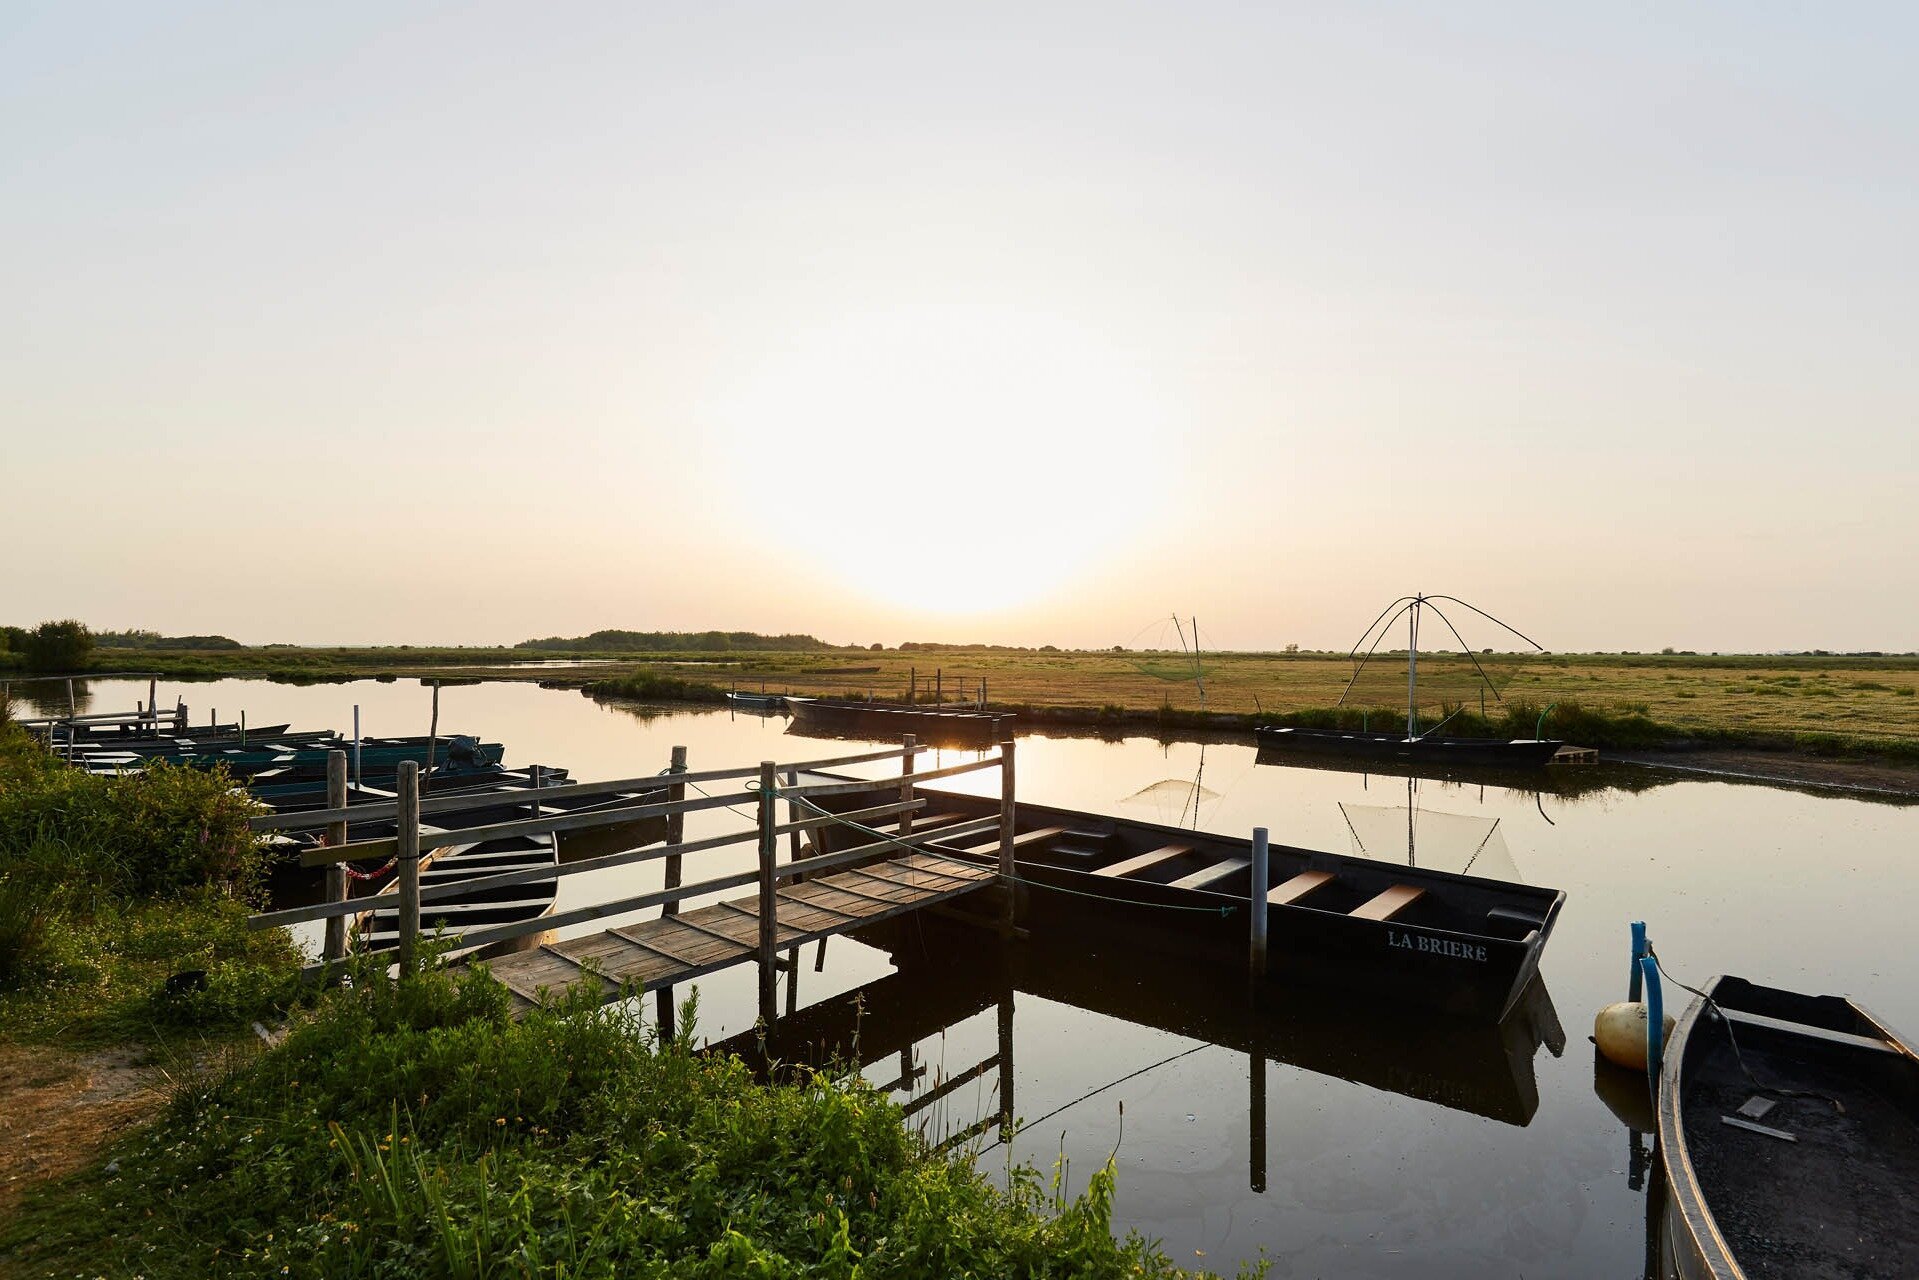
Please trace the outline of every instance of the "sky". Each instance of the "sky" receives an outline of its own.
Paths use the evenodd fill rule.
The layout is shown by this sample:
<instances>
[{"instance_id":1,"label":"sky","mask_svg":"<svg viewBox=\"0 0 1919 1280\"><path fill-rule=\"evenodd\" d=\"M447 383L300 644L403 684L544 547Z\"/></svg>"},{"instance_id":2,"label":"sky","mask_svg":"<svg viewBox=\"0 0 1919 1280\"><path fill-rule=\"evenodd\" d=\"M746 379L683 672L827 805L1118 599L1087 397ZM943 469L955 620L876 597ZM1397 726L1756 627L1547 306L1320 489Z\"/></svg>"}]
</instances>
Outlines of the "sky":
<instances>
[{"instance_id":1,"label":"sky","mask_svg":"<svg viewBox=\"0 0 1919 1280\"><path fill-rule=\"evenodd\" d=\"M1209 647L1347 647L1385 602L1416 589L1465 597L1554 649L1919 649L1919 76L1919 11L1899 5L1273 5L25 4L0 8L0 618L306 643L492 643L605 628L806 631L834 641L1126 644L1172 612L1200 618Z\"/></svg>"}]
</instances>

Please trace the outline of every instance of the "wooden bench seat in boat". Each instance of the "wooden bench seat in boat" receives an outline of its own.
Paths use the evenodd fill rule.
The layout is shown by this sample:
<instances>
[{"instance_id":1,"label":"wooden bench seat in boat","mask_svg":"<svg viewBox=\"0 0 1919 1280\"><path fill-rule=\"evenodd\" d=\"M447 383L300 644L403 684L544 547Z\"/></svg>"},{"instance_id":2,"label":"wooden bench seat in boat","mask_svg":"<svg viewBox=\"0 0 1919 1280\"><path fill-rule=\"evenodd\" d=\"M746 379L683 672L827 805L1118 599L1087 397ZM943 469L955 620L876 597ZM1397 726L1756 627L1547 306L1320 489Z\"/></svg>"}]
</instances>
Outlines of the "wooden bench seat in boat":
<instances>
[{"instance_id":1,"label":"wooden bench seat in boat","mask_svg":"<svg viewBox=\"0 0 1919 1280\"><path fill-rule=\"evenodd\" d=\"M1250 859L1245 857L1232 857L1171 882L1173 888L1196 890L1204 890L1229 879L1249 866Z\"/></svg>"},{"instance_id":2,"label":"wooden bench seat in boat","mask_svg":"<svg viewBox=\"0 0 1919 1280\"><path fill-rule=\"evenodd\" d=\"M1349 915L1354 918L1379 921L1389 921L1424 895L1425 889L1401 884L1393 885L1351 911Z\"/></svg>"},{"instance_id":3,"label":"wooden bench seat in boat","mask_svg":"<svg viewBox=\"0 0 1919 1280\"><path fill-rule=\"evenodd\" d=\"M1269 905L1290 905L1335 879L1331 872L1307 870L1299 873L1271 889L1268 894Z\"/></svg>"},{"instance_id":4,"label":"wooden bench seat in boat","mask_svg":"<svg viewBox=\"0 0 1919 1280\"><path fill-rule=\"evenodd\" d=\"M1140 875L1167 862L1175 860L1193 851L1194 845L1170 844L1122 860L1105 867L1096 869L1094 874L1110 877L1128 877Z\"/></svg>"}]
</instances>

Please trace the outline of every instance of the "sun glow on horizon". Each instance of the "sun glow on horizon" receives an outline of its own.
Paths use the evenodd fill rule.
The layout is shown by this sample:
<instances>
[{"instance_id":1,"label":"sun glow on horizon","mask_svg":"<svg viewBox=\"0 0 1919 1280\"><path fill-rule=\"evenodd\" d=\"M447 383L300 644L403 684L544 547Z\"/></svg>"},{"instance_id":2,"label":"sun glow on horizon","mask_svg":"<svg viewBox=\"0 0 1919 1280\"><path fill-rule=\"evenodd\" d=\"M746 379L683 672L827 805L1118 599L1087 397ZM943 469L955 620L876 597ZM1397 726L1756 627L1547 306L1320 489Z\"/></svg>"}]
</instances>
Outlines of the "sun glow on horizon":
<instances>
[{"instance_id":1,"label":"sun glow on horizon","mask_svg":"<svg viewBox=\"0 0 1919 1280\"><path fill-rule=\"evenodd\" d=\"M1150 527L1180 466L1171 425L1147 374L1114 345L1079 327L1024 310L982 307L916 307L873 312L806 335L758 367L733 394L712 405L719 443L766 540L779 546L798 583L815 570L882 604L946 615L984 614L1029 604L1121 559Z\"/></svg>"}]
</instances>

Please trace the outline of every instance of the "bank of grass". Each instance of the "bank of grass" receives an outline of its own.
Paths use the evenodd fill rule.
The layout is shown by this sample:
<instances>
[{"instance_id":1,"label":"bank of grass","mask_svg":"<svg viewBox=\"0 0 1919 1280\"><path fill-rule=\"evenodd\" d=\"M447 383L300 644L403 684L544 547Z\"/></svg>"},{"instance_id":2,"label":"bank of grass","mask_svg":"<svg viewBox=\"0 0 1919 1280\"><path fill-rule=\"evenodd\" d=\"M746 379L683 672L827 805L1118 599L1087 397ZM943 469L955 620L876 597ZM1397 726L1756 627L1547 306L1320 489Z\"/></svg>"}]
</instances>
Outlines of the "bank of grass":
<instances>
[{"instance_id":1,"label":"bank of grass","mask_svg":"<svg viewBox=\"0 0 1919 1280\"><path fill-rule=\"evenodd\" d=\"M891 1101L853 1074L812 1074L792 1083L760 1083L738 1059L693 1051L691 1008L679 1039L662 1044L625 1013L584 1002L510 1018L507 993L480 969L395 982L368 969L303 1017L280 1046L182 1092L153 1127L121 1144L110 1163L40 1192L0 1235L0 1256L24 1275L258 1276L875 1277L1110 1277L1183 1275L1152 1243L1111 1233L1115 1175L1109 1162L1074 1196L1030 1170L1014 1169L1005 1191L963 1161L930 1154Z\"/></svg>"},{"instance_id":2,"label":"bank of grass","mask_svg":"<svg viewBox=\"0 0 1919 1280\"><path fill-rule=\"evenodd\" d=\"M253 807L223 773L158 766L140 775L104 778L68 768L14 725L0 722L0 1040L78 1046L231 1033L286 1006L298 996L296 954L284 932L248 933L244 921L265 869L265 854L246 826Z\"/></svg>"},{"instance_id":3,"label":"bank of grass","mask_svg":"<svg viewBox=\"0 0 1919 1280\"><path fill-rule=\"evenodd\" d=\"M924 699L938 672L948 698L985 678L991 703L1041 722L1239 726L1258 720L1302 723L1331 716L1352 671L1345 654L1206 652L1198 665L1206 687L1203 709L1189 656L1166 653L960 647L935 651L847 649L807 652L568 655L581 666L525 667L528 651L499 649L254 649L199 653L101 650L94 659L99 669L153 669L188 678L247 675L296 681L453 676L530 679L638 700L718 702L729 688L900 700L916 687ZM1546 730L1592 747L1643 748L1680 743L1911 758L1919 743L1919 657L1896 655L1549 654L1525 659L1498 658L1509 702L1533 708L1559 704ZM1491 720L1519 719L1493 704Z\"/></svg>"}]
</instances>

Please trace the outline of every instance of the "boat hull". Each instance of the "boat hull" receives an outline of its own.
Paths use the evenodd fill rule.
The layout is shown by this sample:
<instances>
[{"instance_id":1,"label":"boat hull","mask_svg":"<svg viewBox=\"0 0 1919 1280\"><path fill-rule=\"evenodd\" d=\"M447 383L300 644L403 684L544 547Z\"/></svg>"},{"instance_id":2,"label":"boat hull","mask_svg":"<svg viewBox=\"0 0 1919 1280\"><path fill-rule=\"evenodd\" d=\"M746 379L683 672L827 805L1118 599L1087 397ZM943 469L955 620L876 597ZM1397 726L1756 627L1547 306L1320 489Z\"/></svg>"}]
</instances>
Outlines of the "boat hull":
<instances>
[{"instance_id":1,"label":"boat hull","mask_svg":"<svg viewBox=\"0 0 1919 1280\"><path fill-rule=\"evenodd\" d=\"M1561 740L1533 739L1479 739L1431 735L1410 739L1401 733L1374 733L1264 726L1255 732L1262 755L1294 753L1429 764L1440 766L1512 768L1540 767L1550 762L1564 744Z\"/></svg>"},{"instance_id":2,"label":"boat hull","mask_svg":"<svg viewBox=\"0 0 1919 1280\"><path fill-rule=\"evenodd\" d=\"M1683 1280L1734 1280L1772 1274L1864 1280L1909 1275L1910 1242L1919 1232L1919 1208L1911 1204L1910 1187L1919 1180L1919 1054L1861 1006L1843 997L1802 995L1730 977L1714 978L1680 1019L1665 1053L1657 1100L1659 1152L1667 1194L1660 1243L1664 1271ZM1768 1097L1774 1105L1751 1122L1792 1135L1793 1141L1726 1122L1752 1097Z\"/></svg>"}]
</instances>

